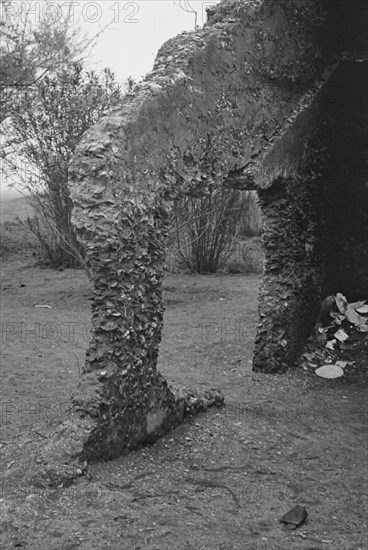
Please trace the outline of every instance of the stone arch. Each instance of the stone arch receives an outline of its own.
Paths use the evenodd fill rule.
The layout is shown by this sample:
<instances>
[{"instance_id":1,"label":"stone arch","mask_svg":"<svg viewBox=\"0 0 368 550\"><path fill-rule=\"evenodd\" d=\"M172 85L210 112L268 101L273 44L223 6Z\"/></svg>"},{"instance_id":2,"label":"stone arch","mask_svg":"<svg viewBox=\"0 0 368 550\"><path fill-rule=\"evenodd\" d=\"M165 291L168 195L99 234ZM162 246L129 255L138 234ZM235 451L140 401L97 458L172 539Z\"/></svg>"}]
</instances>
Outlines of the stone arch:
<instances>
[{"instance_id":1,"label":"stone arch","mask_svg":"<svg viewBox=\"0 0 368 550\"><path fill-rule=\"evenodd\" d=\"M166 227L172 199L180 193L202 193L211 186L222 185L229 175L241 169L253 178L255 162L278 134L285 131L285 116L295 117L313 97L308 83L302 81L311 60L303 50L311 41L297 32L289 37L284 31L292 11L288 13L285 6L273 7L273 19L269 16L270 5L259 6L259 2L248 2L246 13L238 14L234 22L227 14L222 23L209 24L204 30L181 35L165 44L159 52L152 72L125 101L120 109L89 130L79 146L71 168L72 196L74 204L74 223L85 245L94 285L92 309L93 335L87 353L84 375L74 399L76 412L98 419L97 426L84 448L85 458L113 457L158 435L180 421L184 413L185 399L175 397L156 368L163 314L161 287L165 259L164 250ZM297 46L304 62L295 76L295 68L288 68L290 48ZM265 53L256 51L262 37L269 52L266 64L259 73ZM285 57L277 60L279 50L285 51ZM294 18L302 13L294 8ZM276 73L271 77L272 65Z\"/></svg>"},{"instance_id":2,"label":"stone arch","mask_svg":"<svg viewBox=\"0 0 368 550\"><path fill-rule=\"evenodd\" d=\"M165 260L164 247L171 201L182 193L205 193L208 188L221 185L258 190L266 219L265 244L269 254L261 286L260 316L253 368L266 372L282 371L295 360L316 318L323 277L316 250L315 177L311 168L318 155L318 133L315 129L321 111L325 86L336 68L339 53L320 39L331 26L331 3L314 0L280 0L273 2L258 0L225 0L212 11L204 29L182 34L164 44L158 53L153 70L124 100L122 106L88 131L78 147L70 169L70 180L74 209L73 220L80 239L84 242L94 285L92 308L93 333L87 352L83 376L74 398L74 417L64 427L63 441L69 441L67 454L86 461L114 457L155 438L179 423L186 412L221 402L221 394L214 392L201 396L171 389L156 368L163 314L161 286ZM288 255L287 247L274 249L280 230L285 240L299 234ZM306 323L294 323L306 303L309 309ZM283 223L280 214L283 207L288 211L288 224ZM49 445L50 453L61 444ZM291 268L292 277L283 276Z\"/></svg>"}]
</instances>

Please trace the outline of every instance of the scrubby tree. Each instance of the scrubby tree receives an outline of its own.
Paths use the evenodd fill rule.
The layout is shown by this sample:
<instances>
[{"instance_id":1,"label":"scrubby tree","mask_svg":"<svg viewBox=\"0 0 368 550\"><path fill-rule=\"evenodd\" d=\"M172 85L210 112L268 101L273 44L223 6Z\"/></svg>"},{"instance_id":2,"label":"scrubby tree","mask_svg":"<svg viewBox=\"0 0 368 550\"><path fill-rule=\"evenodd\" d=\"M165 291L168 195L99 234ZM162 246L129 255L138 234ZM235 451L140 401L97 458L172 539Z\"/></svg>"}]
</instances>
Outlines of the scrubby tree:
<instances>
[{"instance_id":1,"label":"scrubby tree","mask_svg":"<svg viewBox=\"0 0 368 550\"><path fill-rule=\"evenodd\" d=\"M89 37L81 32L80 27L74 19L73 6L63 5L63 9L56 10L57 5L49 6L41 2L0 0L0 83L1 88L0 101L0 124L9 114L11 105L15 98L23 89L33 85L47 74L76 61L81 61L96 37Z\"/></svg>"},{"instance_id":2,"label":"scrubby tree","mask_svg":"<svg viewBox=\"0 0 368 550\"><path fill-rule=\"evenodd\" d=\"M33 85L26 88L12 104L9 122L5 123L7 138L5 144L6 162L15 168L20 168L14 175L14 186L27 195L35 211L35 216L28 220L29 227L39 239L43 253L53 266L74 266L82 262L83 251L75 236L71 221L72 204L68 184L68 166L81 135L102 116L106 114L121 101L121 88L111 70L105 69L101 75L93 71L87 72L80 63L74 63L50 75L46 75Z\"/></svg>"}]
</instances>

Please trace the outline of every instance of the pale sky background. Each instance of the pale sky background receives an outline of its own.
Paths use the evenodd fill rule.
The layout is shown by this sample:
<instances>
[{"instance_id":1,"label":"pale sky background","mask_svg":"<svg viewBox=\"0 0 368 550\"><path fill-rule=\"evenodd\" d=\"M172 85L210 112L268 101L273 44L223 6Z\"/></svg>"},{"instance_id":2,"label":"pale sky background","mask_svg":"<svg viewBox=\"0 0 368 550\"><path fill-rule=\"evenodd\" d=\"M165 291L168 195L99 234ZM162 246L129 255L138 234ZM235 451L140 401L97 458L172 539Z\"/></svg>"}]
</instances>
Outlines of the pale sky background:
<instances>
[{"instance_id":1,"label":"pale sky background","mask_svg":"<svg viewBox=\"0 0 368 550\"><path fill-rule=\"evenodd\" d=\"M151 70L158 50L165 41L183 31L194 30L196 21L198 26L202 26L206 19L206 8L217 4L220 0L207 1L203 0L176 1L170 0L137 0L133 1L119 0L100 0L96 1L84 0L57 0L49 3L46 14L51 19L61 13L65 13L71 3L75 19L81 26L82 30L92 36L104 29L90 55L87 61L88 68L101 69L109 66L116 74L118 81L122 82L131 75L134 79L139 79ZM0 176L0 189L1 199L5 199L11 196L19 196L15 190L9 190L3 172ZM44 0L32 2L34 6L33 21L39 16L41 10L46 10ZM15 9L21 10L22 2L18 0L13 2Z\"/></svg>"},{"instance_id":2,"label":"pale sky background","mask_svg":"<svg viewBox=\"0 0 368 550\"><path fill-rule=\"evenodd\" d=\"M194 30L197 13L197 24L202 27L206 16L206 7L217 4L219 0L208 1L200 0L179 1L167 0L137 0L133 2L122 0L117 1L107 0L92 2L85 0L79 0L81 5L74 10L82 13L83 28L93 34L99 29L110 22L109 27L104 31L92 53L91 61L97 62L100 67L107 65L113 69L120 80L132 76L137 79L147 73L152 68L155 56L160 46L167 40L183 31ZM93 23L94 13L96 18L100 16L100 21ZM192 12L185 11L186 9L193 10ZM93 4L99 5L96 9Z\"/></svg>"}]
</instances>

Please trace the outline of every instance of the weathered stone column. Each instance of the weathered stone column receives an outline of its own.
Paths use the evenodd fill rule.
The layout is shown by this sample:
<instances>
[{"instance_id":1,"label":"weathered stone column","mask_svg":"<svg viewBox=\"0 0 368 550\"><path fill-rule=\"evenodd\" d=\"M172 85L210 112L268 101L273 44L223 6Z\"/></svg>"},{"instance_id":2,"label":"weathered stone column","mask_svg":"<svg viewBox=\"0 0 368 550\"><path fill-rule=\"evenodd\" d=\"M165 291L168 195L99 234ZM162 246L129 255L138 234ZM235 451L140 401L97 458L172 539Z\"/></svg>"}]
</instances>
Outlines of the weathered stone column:
<instances>
[{"instance_id":1,"label":"weathered stone column","mask_svg":"<svg viewBox=\"0 0 368 550\"><path fill-rule=\"evenodd\" d=\"M304 112L305 124L295 123L289 134L295 145L287 144L288 156L295 155L299 133L308 127L305 151L298 152L299 167L294 177L280 177L269 188L258 191L264 219L263 243L266 258L265 271L261 281L259 311L260 318L254 354L254 369L263 372L279 372L294 365L315 325L319 312L321 300L328 295L343 292L350 301L368 299L368 250L367 246L368 216L367 156L368 130L368 65L357 56L357 60L349 60L337 66L309 110ZM285 150L281 140L275 149Z\"/></svg>"},{"instance_id":2,"label":"weathered stone column","mask_svg":"<svg viewBox=\"0 0 368 550\"><path fill-rule=\"evenodd\" d=\"M324 281L321 269L321 238L316 206L318 195L315 185L300 177L291 179L279 179L268 189L259 192L261 206L264 219L264 230L263 241L265 256L265 266L260 288L259 321L254 353L254 370L268 373L281 372L291 366L298 358L318 316L321 293Z\"/></svg>"}]
</instances>

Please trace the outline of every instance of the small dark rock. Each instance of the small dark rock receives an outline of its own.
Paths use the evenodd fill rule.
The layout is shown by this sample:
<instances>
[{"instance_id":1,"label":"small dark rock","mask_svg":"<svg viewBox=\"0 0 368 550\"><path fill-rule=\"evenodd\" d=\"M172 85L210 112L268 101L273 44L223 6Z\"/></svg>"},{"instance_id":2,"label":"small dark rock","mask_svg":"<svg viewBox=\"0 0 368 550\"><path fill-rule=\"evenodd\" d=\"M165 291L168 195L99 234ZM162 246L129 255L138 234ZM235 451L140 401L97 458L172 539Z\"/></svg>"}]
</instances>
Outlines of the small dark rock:
<instances>
[{"instance_id":1,"label":"small dark rock","mask_svg":"<svg viewBox=\"0 0 368 550\"><path fill-rule=\"evenodd\" d=\"M304 523L308 516L308 513L305 507L300 505L296 505L280 518L279 522L285 524L285 527L289 529L295 529Z\"/></svg>"}]
</instances>

